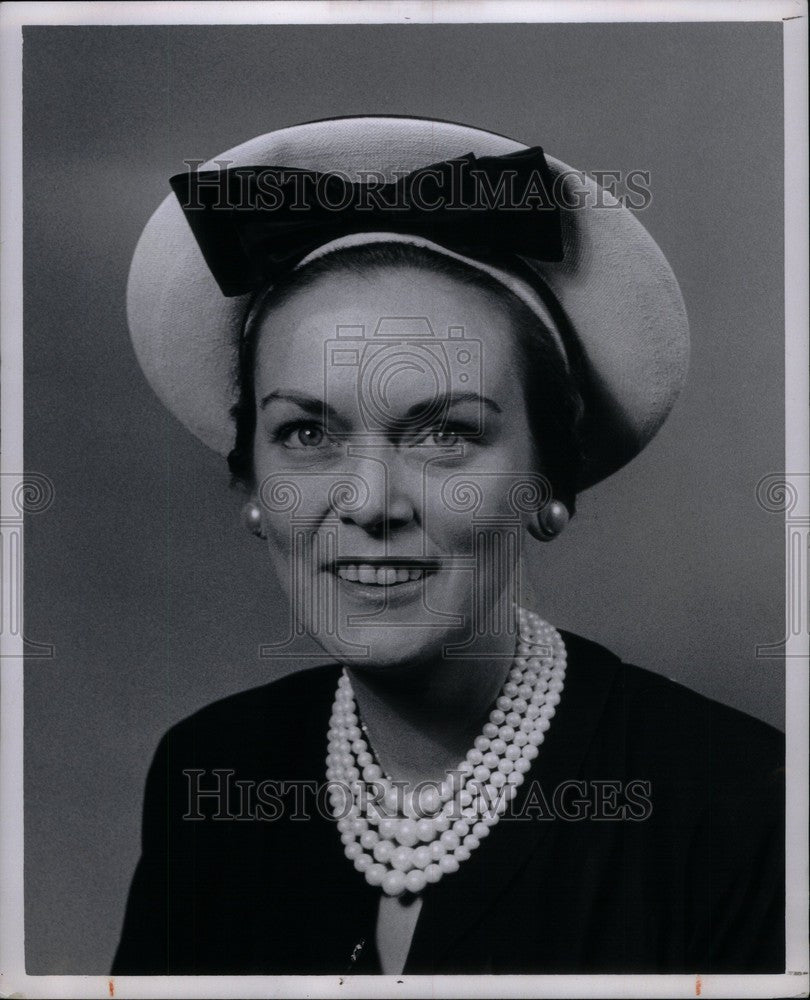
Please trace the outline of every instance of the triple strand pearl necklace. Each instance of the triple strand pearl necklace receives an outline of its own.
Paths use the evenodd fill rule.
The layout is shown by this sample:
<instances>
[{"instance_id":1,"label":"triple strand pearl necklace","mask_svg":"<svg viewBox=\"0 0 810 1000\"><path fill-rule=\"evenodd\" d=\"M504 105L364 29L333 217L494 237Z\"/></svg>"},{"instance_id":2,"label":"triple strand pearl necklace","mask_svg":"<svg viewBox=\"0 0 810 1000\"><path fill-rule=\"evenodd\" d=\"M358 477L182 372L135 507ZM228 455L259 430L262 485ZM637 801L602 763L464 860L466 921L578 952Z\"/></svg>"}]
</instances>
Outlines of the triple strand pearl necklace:
<instances>
[{"instance_id":1,"label":"triple strand pearl necklace","mask_svg":"<svg viewBox=\"0 0 810 1000\"><path fill-rule=\"evenodd\" d=\"M534 612L518 607L518 640L514 663L490 717L465 759L440 782L425 782L408 792L382 772L361 729L351 684L345 669L338 682L328 733L326 779L334 784L330 791L330 803L347 856L371 886L379 886L390 896L419 892L457 870L496 825L527 775L548 729L563 688L566 663L566 649L559 633Z\"/></svg>"}]
</instances>

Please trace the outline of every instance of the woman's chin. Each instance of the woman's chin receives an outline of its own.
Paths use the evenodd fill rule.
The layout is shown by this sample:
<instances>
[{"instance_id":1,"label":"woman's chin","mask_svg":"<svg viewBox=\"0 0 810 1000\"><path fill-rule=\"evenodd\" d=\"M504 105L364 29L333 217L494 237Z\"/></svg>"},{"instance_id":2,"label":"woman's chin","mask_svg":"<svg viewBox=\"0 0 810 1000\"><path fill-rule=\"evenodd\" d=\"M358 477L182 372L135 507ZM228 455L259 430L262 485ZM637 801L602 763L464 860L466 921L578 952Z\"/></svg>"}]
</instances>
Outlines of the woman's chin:
<instances>
[{"instance_id":1,"label":"woman's chin","mask_svg":"<svg viewBox=\"0 0 810 1000\"><path fill-rule=\"evenodd\" d=\"M400 673L418 669L441 658L445 644L449 639L449 630L428 630L417 625L382 623L378 626L356 625L340 630L337 635L328 637L318 636L318 641L327 654L345 666L361 670L384 671Z\"/></svg>"}]
</instances>

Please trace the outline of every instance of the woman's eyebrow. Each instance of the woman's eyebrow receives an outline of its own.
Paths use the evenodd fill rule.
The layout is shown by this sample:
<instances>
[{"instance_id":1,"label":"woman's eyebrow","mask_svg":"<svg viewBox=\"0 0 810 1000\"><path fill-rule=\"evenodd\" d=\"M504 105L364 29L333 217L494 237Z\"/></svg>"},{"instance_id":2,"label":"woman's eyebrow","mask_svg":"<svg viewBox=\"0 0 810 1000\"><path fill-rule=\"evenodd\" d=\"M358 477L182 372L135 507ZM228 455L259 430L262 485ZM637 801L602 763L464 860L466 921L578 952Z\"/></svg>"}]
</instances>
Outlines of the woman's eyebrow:
<instances>
[{"instance_id":1,"label":"woman's eyebrow","mask_svg":"<svg viewBox=\"0 0 810 1000\"><path fill-rule=\"evenodd\" d=\"M277 400L292 403L311 415L319 417L327 416L336 417L334 409L324 401L316 397L303 394L282 392L278 390L274 390L262 397L258 407L263 410L269 402Z\"/></svg>"},{"instance_id":2,"label":"woman's eyebrow","mask_svg":"<svg viewBox=\"0 0 810 1000\"><path fill-rule=\"evenodd\" d=\"M447 410L459 404L470 403L485 407L490 411L498 414L502 413L502 409L494 400L471 391L462 392L442 393L432 398L427 398L416 403L410 407L406 413L406 417L414 416L427 411L435 406Z\"/></svg>"}]
</instances>

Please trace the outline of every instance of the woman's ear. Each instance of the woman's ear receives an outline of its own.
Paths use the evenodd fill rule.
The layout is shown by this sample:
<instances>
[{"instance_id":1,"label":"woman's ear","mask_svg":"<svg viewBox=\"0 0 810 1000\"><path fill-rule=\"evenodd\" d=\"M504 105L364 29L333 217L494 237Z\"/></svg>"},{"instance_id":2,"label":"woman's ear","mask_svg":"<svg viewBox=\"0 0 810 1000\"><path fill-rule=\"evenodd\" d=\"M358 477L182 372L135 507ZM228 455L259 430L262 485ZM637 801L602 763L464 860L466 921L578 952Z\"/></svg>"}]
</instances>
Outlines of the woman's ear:
<instances>
[{"instance_id":1,"label":"woman's ear","mask_svg":"<svg viewBox=\"0 0 810 1000\"><path fill-rule=\"evenodd\" d=\"M242 521L246 529L258 537L262 538L266 537L264 532L261 509L255 497L251 497L243 506L242 511Z\"/></svg>"},{"instance_id":2,"label":"woman's ear","mask_svg":"<svg viewBox=\"0 0 810 1000\"><path fill-rule=\"evenodd\" d=\"M559 535L566 527L570 519L569 510L563 502L558 500L551 500L539 510L536 520L530 521L528 528L531 535L538 540L546 542L551 541Z\"/></svg>"}]
</instances>

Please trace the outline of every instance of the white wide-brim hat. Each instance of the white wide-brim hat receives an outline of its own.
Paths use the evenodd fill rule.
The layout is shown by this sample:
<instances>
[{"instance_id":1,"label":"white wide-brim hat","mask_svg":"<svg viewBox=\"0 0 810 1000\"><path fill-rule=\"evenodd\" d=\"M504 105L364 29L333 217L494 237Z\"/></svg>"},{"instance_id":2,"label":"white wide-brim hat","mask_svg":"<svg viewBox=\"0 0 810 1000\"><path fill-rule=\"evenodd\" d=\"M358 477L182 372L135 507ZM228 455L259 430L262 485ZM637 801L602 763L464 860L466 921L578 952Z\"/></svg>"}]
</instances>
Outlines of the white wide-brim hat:
<instances>
[{"instance_id":1,"label":"white wide-brim hat","mask_svg":"<svg viewBox=\"0 0 810 1000\"><path fill-rule=\"evenodd\" d=\"M521 257L544 283L543 301L551 294L577 340L587 384L583 448L585 463L579 489L587 488L616 471L642 450L664 422L686 378L689 349L688 321L678 283L661 249L631 212L584 174L547 155L546 161L553 176L567 175L561 186L572 186L568 203L582 207L561 209L563 255L558 262ZM172 192L147 222L132 259L127 292L127 315L134 348L143 372L164 405L204 444L225 456L233 448L236 428L230 412L237 399L238 346L252 295L225 297L208 268L177 197ZM501 156L527 149L523 144L497 134L454 123L403 117L354 117L307 123L264 134L217 156L199 169L215 171L224 160L232 167L282 167L342 175L358 182L372 170L393 181L406 172L473 153L477 157ZM311 257L345 244L386 238L377 232L332 241ZM533 295L521 279L501 270L495 275L528 299ZM413 242L441 248L414 236ZM542 302L536 311L548 318ZM398 233L393 239L411 239Z\"/></svg>"}]
</instances>

